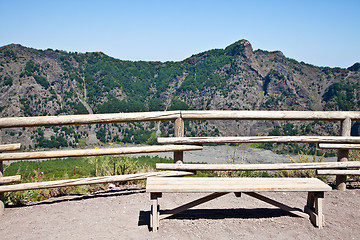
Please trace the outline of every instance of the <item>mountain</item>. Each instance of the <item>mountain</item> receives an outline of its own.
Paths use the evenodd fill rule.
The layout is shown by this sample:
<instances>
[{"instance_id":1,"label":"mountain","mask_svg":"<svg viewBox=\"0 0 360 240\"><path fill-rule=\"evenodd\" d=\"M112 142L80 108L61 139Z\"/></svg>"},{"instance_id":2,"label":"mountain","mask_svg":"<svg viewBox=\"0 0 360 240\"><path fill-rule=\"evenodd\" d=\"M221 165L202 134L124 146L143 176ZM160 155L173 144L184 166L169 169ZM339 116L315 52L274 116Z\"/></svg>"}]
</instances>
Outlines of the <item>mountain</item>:
<instances>
[{"instance_id":1,"label":"mountain","mask_svg":"<svg viewBox=\"0 0 360 240\"><path fill-rule=\"evenodd\" d=\"M346 69L315 66L287 58L279 51L270 52L261 50L253 51L251 44L245 40L241 40L223 49L215 49L194 55L180 62L168 62L124 61L112 58L101 52L86 53L68 52L56 50L38 50L13 44L0 47L0 117L123 112L148 111L158 111L183 109L262 110L360 110L359 82L360 78L360 62ZM29 148L40 147L59 147L80 145L90 141L115 142L133 142L137 143L150 141L153 131L171 132L173 126L171 122L158 125L152 123L137 124L114 124L93 127L85 126L40 128L36 129L13 129L3 130L3 140L10 142L21 142ZM189 122L186 127L187 135L226 134L235 132L239 135L257 134L274 130L277 125L284 126L277 122L272 123L256 122L249 123L210 121L208 122ZM298 131L333 133L338 134L338 126L313 124L296 123L289 127Z\"/></svg>"}]
</instances>

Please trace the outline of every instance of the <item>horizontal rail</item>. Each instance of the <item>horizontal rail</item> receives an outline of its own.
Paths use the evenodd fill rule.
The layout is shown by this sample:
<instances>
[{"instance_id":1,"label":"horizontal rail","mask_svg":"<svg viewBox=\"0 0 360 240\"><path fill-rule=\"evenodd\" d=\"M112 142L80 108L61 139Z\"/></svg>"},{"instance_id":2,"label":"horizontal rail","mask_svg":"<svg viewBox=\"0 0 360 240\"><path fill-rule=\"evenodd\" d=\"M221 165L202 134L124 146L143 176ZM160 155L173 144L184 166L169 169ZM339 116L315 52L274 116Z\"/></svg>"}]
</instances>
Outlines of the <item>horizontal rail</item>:
<instances>
[{"instance_id":1,"label":"horizontal rail","mask_svg":"<svg viewBox=\"0 0 360 240\"><path fill-rule=\"evenodd\" d=\"M181 111L181 117L185 120L306 120L313 121L317 120L332 121L345 120L343 119L349 118L353 120L360 120L360 111L235 111L227 110L223 111L215 110L211 110L207 111Z\"/></svg>"},{"instance_id":2,"label":"horizontal rail","mask_svg":"<svg viewBox=\"0 0 360 240\"><path fill-rule=\"evenodd\" d=\"M337 144L323 143L319 143L318 146L318 148L323 149L360 149L360 144Z\"/></svg>"},{"instance_id":3,"label":"horizontal rail","mask_svg":"<svg viewBox=\"0 0 360 240\"><path fill-rule=\"evenodd\" d=\"M170 111L168 112L146 112L124 113L100 114L76 115L47 116L25 117L20 117L0 118L0 128L27 127L43 126L66 125L96 124L131 122L154 121L174 120L180 117L180 111Z\"/></svg>"},{"instance_id":4,"label":"horizontal rail","mask_svg":"<svg viewBox=\"0 0 360 240\"><path fill-rule=\"evenodd\" d=\"M326 143L360 143L360 137L331 136L245 136L241 137L168 137L158 138L157 140L159 144L193 144L232 143L280 143L284 142L289 143L317 143L321 142Z\"/></svg>"},{"instance_id":5,"label":"horizontal rail","mask_svg":"<svg viewBox=\"0 0 360 240\"><path fill-rule=\"evenodd\" d=\"M73 157L98 156L103 155L115 155L128 154L145 153L164 152L183 151L202 150L202 146L176 145L155 145L153 146L129 147L114 148L96 149L65 150L54 151L32 152L4 153L0 154L0 161L10 160L19 160L42 159L54 158Z\"/></svg>"},{"instance_id":6,"label":"horizontal rail","mask_svg":"<svg viewBox=\"0 0 360 240\"><path fill-rule=\"evenodd\" d=\"M18 143L14 144L8 144L0 145L0 152L11 151L20 150L21 146L21 143Z\"/></svg>"},{"instance_id":7,"label":"horizontal rail","mask_svg":"<svg viewBox=\"0 0 360 240\"><path fill-rule=\"evenodd\" d=\"M21 175L13 175L15 176L0 177L0 184L5 184L12 183L21 182Z\"/></svg>"},{"instance_id":8,"label":"horizontal rail","mask_svg":"<svg viewBox=\"0 0 360 240\"><path fill-rule=\"evenodd\" d=\"M73 186L84 185L100 184L105 183L127 181L140 180L155 176L160 177L168 177L183 176L194 175L190 172L166 171L164 172L153 172L134 174L124 175L108 176L88 178L72 179L54 181L40 182L27 183L12 185L0 186L0 192L9 192L30 190L39 189L52 188Z\"/></svg>"},{"instance_id":9,"label":"horizontal rail","mask_svg":"<svg viewBox=\"0 0 360 240\"><path fill-rule=\"evenodd\" d=\"M337 121L349 118L352 120L360 120L360 111L233 111L227 110L223 111L215 110L211 110L207 111L185 111L151 112L120 113L102 114L74 115L47 116L25 117L18 117L0 118L0 128L29 127L43 126L66 125L99 124L129 122L158 121L165 121L174 120L181 117L185 120L301 120L316 121L320 120L329 121Z\"/></svg>"},{"instance_id":10,"label":"horizontal rail","mask_svg":"<svg viewBox=\"0 0 360 240\"><path fill-rule=\"evenodd\" d=\"M245 171L252 170L256 171L287 170L293 170L316 169L323 169L346 168L360 168L360 161L351 161L347 162L329 162L307 163L289 163L267 164L174 164L156 163L156 170L174 170L178 171L182 170L187 171Z\"/></svg>"},{"instance_id":11,"label":"horizontal rail","mask_svg":"<svg viewBox=\"0 0 360 240\"><path fill-rule=\"evenodd\" d=\"M316 173L318 175L360 175L360 170L317 170Z\"/></svg>"}]
</instances>

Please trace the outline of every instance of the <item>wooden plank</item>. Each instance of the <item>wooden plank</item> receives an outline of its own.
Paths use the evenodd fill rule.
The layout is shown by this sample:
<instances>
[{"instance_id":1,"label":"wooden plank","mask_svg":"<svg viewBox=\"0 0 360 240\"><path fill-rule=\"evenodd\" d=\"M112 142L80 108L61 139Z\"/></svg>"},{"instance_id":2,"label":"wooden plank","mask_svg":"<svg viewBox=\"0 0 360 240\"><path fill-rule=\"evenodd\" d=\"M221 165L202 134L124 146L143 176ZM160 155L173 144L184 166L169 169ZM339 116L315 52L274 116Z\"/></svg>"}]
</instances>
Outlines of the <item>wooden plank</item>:
<instances>
[{"instance_id":1,"label":"wooden plank","mask_svg":"<svg viewBox=\"0 0 360 240\"><path fill-rule=\"evenodd\" d=\"M309 215L297 209L293 208L281 203L269 198L264 196L257 193L252 192L248 192L244 194L246 194L257 199L265 202L277 207L294 215L305 218L309 218Z\"/></svg>"},{"instance_id":2,"label":"wooden plank","mask_svg":"<svg viewBox=\"0 0 360 240\"><path fill-rule=\"evenodd\" d=\"M124 113L100 114L76 115L47 116L27 117L20 117L0 118L0 128L28 127L42 126L65 125L97 124L129 122L157 121L175 120L180 116L180 111L165 111L163 112L146 112Z\"/></svg>"},{"instance_id":3,"label":"wooden plank","mask_svg":"<svg viewBox=\"0 0 360 240\"><path fill-rule=\"evenodd\" d=\"M100 184L104 183L117 182L137 180L141 180L150 177L158 176L159 177L167 177L184 176L193 175L193 173L186 172L168 171L163 172L153 172L143 173L124 175L108 176L88 178L73 179L61 180L57 181L37 182L20 184L12 185L0 186L0 192L8 192L29 190L38 189L52 188L73 186L84 185Z\"/></svg>"},{"instance_id":4,"label":"wooden plank","mask_svg":"<svg viewBox=\"0 0 360 240\"><path fill-rule=\"evenodd\" d=\"M21 182L21 175L16 175L12 176L0 177L0 184L5 184L14 183Z\"/></svg>"},{"instance_id":5,"label":"wooden plank","mask_svg":"<svg viewBox=\"0 0 360 240\"><path fill-rule=\"evenodd\" d=\"M146 192L200 192L204 193L209 192L251 192L282 191L330 191L331 187L319 180L314 178L180 178L176 177L172 178L162 178L155 177L147 179Z\"/></svg>"},{"instance_id":6,"label":"wooden plank","mask_svg":"<svg viewBox=\"0 0 360 240\"><path fill-rule=\"evenodd\" d=\"M328 143L319 143L318 146L318 148L323 149L360 149L360 144L342 144L332 143L334 144Z\"/></svg>"},{"instance_id":7,"label":"wooden plank","mask_svg":"<svg viewBox=\"0 0 360 240\"><path fill-rule=\"evenodd\" d=\"M160 219L164 219L184 211L190 208L192 208L201 204L212 200L224 195L229 194L226 192L222 192L220 193L216 192L211 194L193 201L183 205L174 209L165 211L165 213L163 214L161 214Z\"/></svg>"},{"instance_id":8,"label":"wooden plank","mask_svg":"<svg viewBox=\"0 0 360 240\"><path fill-rule=\"evenodd\" d=\"M197 144L230 143L280 143L284 142L289 143L317 143L321 142L326 143L360 143L360 137L334 136L243 136L239 137L174 137L158 138L158 144Z\"/></svg>"},{"instance_id":9,"label":"wooden plank","mask_svg":"<svg viewBox=\"0 0 360 240\"><path fill-rule=\"evenodd\" d=\"M218 110L209 110L207 111L181 111L181 117L185 120L307 120L311 121L318 120L328 120L332 121L337 120L343 120L347 118L354 120L360 120L360 111L236 111L226 110L222 111Z\"/></svg>"},{"instance_id":10,"label":"wooden plank","mask_svg":"<svg viewBox=\"0 0 360 240\"><path fill-rule=\"evenodd\" d=\"M18 143L14 144L6 144L0 145L0 152L11 151L20 150L21 146L21 143Z\"/></svg>"},{"instance_id":11,"label":"wooden plank","mask_svg":"<svg viewBox=\"0 0 360 240\"><path fill-rule=\"evenodd\" d=\"M360 120L360 111L276 111L169 111L167 112L149 112L127 113L98 114L78 115L45 116L29 117L22 117L0 118L0 128L23 127L45 126L58 125L69 125L92 124L128 122L151 121L157 121L174 120L181 117L185 120L331 120L329 121L342 120L348 118L355 120Z\"/></svg>"},{"instance_id":12,"label":"wooden plank","mask_svg":"<svg viewBox=\"0 0 360 240\"><path fill-rule=\"evenodd\" d=\"M325 162L303 163L285 163L263 164L176 164L156 163L156 170L174 170L181 171L179 170L192 171L246 171L251 170L255 171L288 170L293 170L316 169L323 169L346 168L360 168L360 161L351 161L347 162Z\"/></svg>"},{"instance_id":13,"label":"wooden plank","mask_svg":"<svg viewBox=\"0 0 360 240\"><path fill-rule=\"evenodd\" d=\"M360 175L360 170L348 170L344 169L342 170L317 170L316 173L318 175Z\"/></svg>"},{"instance_id":14,"label":"wooden plank","mask_svg":"<svg viewBox=\"0 0 360 240\"><path fill-rule=\"evenodd\" d=\"M10 153L6 153L0 154L0 161L9 160L18 160L41 159L55 158L72 157L95 156L106 155L120 155L124 154L147 153L162 152L185 151L200 150L203 148L200 146L188 146L174 145L160 146L154 145L152 146L130 147L113 148L97 149L88 149L66 150L51 151L35 152L28 152Z\"/></svg>"}]
</instances>

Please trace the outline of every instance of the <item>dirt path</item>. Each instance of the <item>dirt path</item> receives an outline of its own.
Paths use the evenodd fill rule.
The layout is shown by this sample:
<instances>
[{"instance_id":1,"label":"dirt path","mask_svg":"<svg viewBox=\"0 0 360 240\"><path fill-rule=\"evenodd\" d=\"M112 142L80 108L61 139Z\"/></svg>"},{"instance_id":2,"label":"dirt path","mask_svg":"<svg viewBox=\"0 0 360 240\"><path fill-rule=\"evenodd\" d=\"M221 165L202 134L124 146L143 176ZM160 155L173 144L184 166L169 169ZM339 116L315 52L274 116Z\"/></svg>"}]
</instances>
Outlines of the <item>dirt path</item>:
<instances>
[{"instance_id":1,"label":"dirt path","mask_svg":"<svg viewBox=\"0 0 360 240\"><path fill-rule=\"evenodd\" d=\"M150 203L149 196L142 187L135 186L130 186L86 196L69 196L53 198L43 202L31 204L27 206L9 208L5 209L5 215L0 216L0 239L92 239L251 239L360 239L360 188L348 190L345 192L333 191L325 194L324 211L326 222L324 229L317 229L306 219L291 216L284 212L264 203L244 195L240 198L236 198L233 194L229 194L185 212L175 218L161 221L159 232L153 233L148 230ZM306 201L306 193L268 193L263 195L272 197L276 200L302 209ZM171 208L192 200L204 195L198 194L164 194L160 201L161 209Z\"/></svg>"}]
</instances>

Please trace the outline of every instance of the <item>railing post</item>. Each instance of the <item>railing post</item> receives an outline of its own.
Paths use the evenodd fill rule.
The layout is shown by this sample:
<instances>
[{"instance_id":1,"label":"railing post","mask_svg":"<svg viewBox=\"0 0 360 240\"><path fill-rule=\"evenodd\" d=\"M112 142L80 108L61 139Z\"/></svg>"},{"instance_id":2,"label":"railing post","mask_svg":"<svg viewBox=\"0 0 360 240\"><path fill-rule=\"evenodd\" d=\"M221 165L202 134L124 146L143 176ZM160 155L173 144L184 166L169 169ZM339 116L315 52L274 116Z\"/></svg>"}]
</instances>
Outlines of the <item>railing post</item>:
<instances>
[{"instance_id":1,"label":"railing post","mask_svg":"<svg viewBox=\"0 0 360 240\"><path fill-rule=\"evenodd\" d=\"M176 119L174 125L174 136L177 137L184 137L184 120L180 117ZM183 163L183 151L175 151L174 154L174 163L179 163L179 164Z\"/></svg>"},{"instance_id":2,"label":"railing post","mask_svg":"<svg viewBox=\"0 0 360 240\"><path fill-rule=\"evenodd\" d=\"M341 123L341 136L350 136L351 134L351 119L349 118L345 118ZM345 191L346 189L346 182L347 176L345 175L336 175L336 188L341 191ZM338 157L337 161L339 162L343 162L348 161L349 151L350 150L343 150L339 149L338 152Z\"/></svg>"},{"instance_id":3,"label":"railing post","mask_svg":"<svg viewBox=\"0 0 360 240\"><path fill-rule=\"evenodd\" d=\"M5 202L4 193L0 193L0 215L3 215L5 210ZM3 177L3 161L0 161L0 177ZM2 141L2 132L0 127L0 145ZM1 151L0 153L1 155Z\"/></svg>"}]
</instances>

